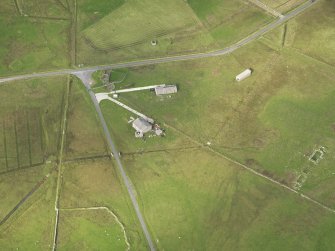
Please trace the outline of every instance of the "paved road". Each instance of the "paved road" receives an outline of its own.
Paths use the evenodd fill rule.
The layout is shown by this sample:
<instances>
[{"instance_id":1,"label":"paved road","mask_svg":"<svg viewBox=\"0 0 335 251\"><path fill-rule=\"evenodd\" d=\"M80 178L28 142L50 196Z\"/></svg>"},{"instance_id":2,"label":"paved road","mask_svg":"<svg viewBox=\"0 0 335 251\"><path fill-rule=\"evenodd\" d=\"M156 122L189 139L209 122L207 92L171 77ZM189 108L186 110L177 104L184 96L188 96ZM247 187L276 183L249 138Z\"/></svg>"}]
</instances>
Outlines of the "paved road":
<instances>
[{"instance_id":1,"label":"paved road","mask_svg":"<svg viewBox=\"0 0 335 251\"><path fill-rule=\"evenodd\" d=\"M98 115L104 131L109 148L110 152L112 153L114 157L120 172L125 185L128 191L129 195L137 216L141 225L143 231L146 238L151 251L155 251L155 247L153 243L145 222L139 207L136 197L136 192L131 183L125 171L122 163L119 156L119 153L112 139L105 120L95 95L92 90L91 90L89 85L85 84L87 85L85 85L94 104L96 111Z\"/></svg>"},{"instance_id":2,"label":"paved road","mask_svg":"<svg viewBox=\"0 0 335 251\"><path fill-rule=\"evenodd\" d=\"M220 50L204 53L177 56L143 60L124 63L112 64L108 65L96 66L79 69L65 69L56 71L40 73L33 73L25 75L19 75L11 77L4 78L0 78L0 83L11 81L33 78L44 77L56 76L68 74L76 74L87 71L106 70L111 69L126 68L156 64L171 62L213 57L228 54L249 43L255 40L270 31L279 26L290 19L298 15L310 7L318 2L320 0L310 0L287 14L283 17L277 20L262 28L256 32L244 39L230 46Z\"/></svg>"}]
</instances>

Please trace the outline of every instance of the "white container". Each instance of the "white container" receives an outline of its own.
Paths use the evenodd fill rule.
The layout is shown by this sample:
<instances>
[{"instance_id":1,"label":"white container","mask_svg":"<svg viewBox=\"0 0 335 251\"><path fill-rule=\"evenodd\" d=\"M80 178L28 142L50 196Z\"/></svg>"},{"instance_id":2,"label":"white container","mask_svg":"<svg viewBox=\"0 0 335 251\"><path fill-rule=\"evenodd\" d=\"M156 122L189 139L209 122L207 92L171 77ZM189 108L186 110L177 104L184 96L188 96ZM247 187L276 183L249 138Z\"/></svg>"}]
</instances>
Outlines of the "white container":
<instances>
[{"instance_id":1,"label":"white container","mask_svg":"<svg viewBox=\"0 0 335 251\"><path fill-rule=\"evenodd\" d=\"M252 72L252 71L251 69L247 69L241 73L240 74L236 76L236 81L241 81L251 76Z\"/></svg>"}]
</instances>

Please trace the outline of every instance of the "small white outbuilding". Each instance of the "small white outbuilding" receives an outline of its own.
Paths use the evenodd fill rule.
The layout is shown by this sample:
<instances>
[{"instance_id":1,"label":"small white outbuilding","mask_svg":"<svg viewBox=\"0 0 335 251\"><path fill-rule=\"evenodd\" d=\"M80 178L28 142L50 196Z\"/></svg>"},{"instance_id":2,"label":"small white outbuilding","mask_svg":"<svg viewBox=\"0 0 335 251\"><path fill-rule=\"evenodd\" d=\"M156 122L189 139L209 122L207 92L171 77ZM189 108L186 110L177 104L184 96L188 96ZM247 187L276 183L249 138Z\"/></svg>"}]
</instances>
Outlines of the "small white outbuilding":
<instances>
[{"instance_id":1,"label":"small white outbuilding","mask_svg":"<svg viewBox=\"0 0 335 251\"><path fill-rule=\"evenodd\" d=\"M249 68L250 69L247 69L238 75L236 77L236 81L241 81L251 76L252 72L253 71Z\"/></svg>"}]
</instances>

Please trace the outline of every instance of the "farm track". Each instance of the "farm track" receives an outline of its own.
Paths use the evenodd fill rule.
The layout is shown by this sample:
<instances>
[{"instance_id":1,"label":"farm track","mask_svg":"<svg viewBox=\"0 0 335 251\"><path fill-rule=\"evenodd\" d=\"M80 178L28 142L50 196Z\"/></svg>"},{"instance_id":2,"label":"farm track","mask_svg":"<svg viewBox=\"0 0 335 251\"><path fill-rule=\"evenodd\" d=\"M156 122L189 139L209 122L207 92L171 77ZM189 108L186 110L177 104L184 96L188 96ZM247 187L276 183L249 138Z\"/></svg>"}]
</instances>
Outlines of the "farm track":
<instances>
[{"instance_id":1,"label":"farm track","mask_svg":"<svg viewBox=\"0 0 335 251\"><path fill-rule=\"evenodd\" d=\"M9 173L23 170L25 169L37 167L45 165L45 162L40 162L42 163L37 163L29 165L23 166L19 167L21 168L16 168L8 169L5 171L0 171L0 175L8 174Z\"/></svg>"},{"instance_id":2,"label":"farm track","mask_svg":"<svg viewBox=\"0 0 335 251\"><path fill-rule=\"evenodd\" d=\"M145 151L127 152L123 152L122 155L125 156L143 155L144 154L158 153L163 152L161 153L176 152L192 150L202 149L202 146L184 146L186 147L169 148L163 149L149 150Z\"/></svg>"},{"instance_id":3,"label":"farm track","mask_svg":"<svg viewBox=\"0 0 335 251\"><path fill-rule=\"evenodd\" d=\"M58 161L57 168L58 173L57 178L56 194L55 199L55 220L53 242L52 250L55 251L57 247L58 228L59 220L59 205L60 189L62 177L62 164L63 154L64 144L67 126L66 127L67 122L67 118L69 103L69 99L71 82L71 78L72 77L68 76L68 81L66 89L65 99L65 103L64 105L61 126L60 146L59 151Z\"/></svg>"},{"instance_id":4,"label":"farm track","mask_svg":"<svg viewBox=\"0 0 335 251\"><path fill-rule=\"evenodd\" d=\"M322 64L328 67L330 67L334 69L335 69L335 65L333 65L323 60L312 56L305 53L300 50L293 47L289 48L289 50L290 51L299 55L303 57L305 57L317 63Z\"/></svg>"},{"instance_id":5,"label":"farm track","mask_svg":"<svg viewBox=\"0 0 335 251\"><path fill-rule=\"evenodd\" d=\"M8 221L11 217L24 203L26 201L45 183L49 177L50 175L55 169L54 168L47 174L37 183L35 185L19 202L4 218L0 221L0 226L1 226Z\"/></svg>"}]
</instances>

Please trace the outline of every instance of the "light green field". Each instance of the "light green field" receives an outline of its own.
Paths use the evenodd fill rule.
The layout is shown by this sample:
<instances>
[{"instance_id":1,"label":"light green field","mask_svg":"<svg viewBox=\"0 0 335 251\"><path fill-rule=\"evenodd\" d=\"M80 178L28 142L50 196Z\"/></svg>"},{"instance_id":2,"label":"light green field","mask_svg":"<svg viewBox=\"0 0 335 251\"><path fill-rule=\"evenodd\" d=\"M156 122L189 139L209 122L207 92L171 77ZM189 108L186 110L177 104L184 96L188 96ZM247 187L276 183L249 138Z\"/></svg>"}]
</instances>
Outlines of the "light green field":
<instances>
[{"instance_id":1,"label":"light green field","mask_svg":"<svg viewBox=\"0 0 335 251\"><path fill-rule=\"evenodd\" d=\"M187 0L188 4L194 11L207 29L220 46L227 46L247 36L266 24L266 23L271 21L271 17L267 16L256 7L249 3L241 1L227 1L211 0L206 2L199 0Z\"/></svg>"},{"instance_id":2,"label":"light green field","mask_svg":"<svg viewBox=\"0 0 335 251\"><path fill-rule=\"evenodd\" d=\"M15 14L16 10L15 6L15 2L10 0L4 0L1 2L1 6L0 13L3 14Z\"/></svg>"},{"instance_id":3,"label":"light green field","mask_svg":"<svg viewBox=\"0 0 335 251\"><path fill-rule=\"evenodd\" d=\"M0 227L0 245L2 250L25 250L29 251L38 250L50 250L53 239L54 221L55 213L54 209L55 187L56 175L51 175L44 185L29 198L7 223L6 223ZM26 180L18 177L14 177L13 184L16 178L16 185L4 191L8 192L11 190L16 190L19 185L26 186ZM33 174L28 172L24 173L20 171L17 176ZM37 178L37 176L31 177L29 179ZM19 193L14 195L18 197Z\"/></svg>"},{"instance_id":4,"label":"light green field","mask_svg":"<svg viewBox=\"0 0 335 251\"><path fill-rule=\"evenodd\" d=\"M66 77L55 77L53 78L39 79L23 81L0 86L1 109L0 114L1 119L0 140L0 157L0 172L42 164L48 159L52 160L56 158L59 141L60 129L60 121L63 103L65 83L68 81Z\"/></svg>"},{"instance_id":5,"label":"light green field","mask_svg":"<svg viewBox=\"0 0 335 251\"><path fill-rule=\"evenodd\" d=\"M67 4L67 0L55 0L57 1L51 0L42 0L44 1L36 0L17 0L18 6L21 11L25 14L29 16L43 17L47 19L69 19L70 14L68 8Z\"/></svg>"},{"instance_id":6,"label":"light green field","mask_svg":"<svg viewBox=\"0 0 335 251\"><path fill-rule=\"evenodd\" d=\"M136 196L150 233L158 250L334 250L335 214L315 203L244 169L244 165L297 190L330 207L335 208L334 188L335 114L334 50L333 33L335 4L328 0L322 0L309 11L272 32L227 56L125 69L128 74L123 83L115 84L118 89L165 83L178 84L178 93L167 97L158 97L151 91L121 94L118 100L155 119L166 131L166 137L148 137L144 140L136 139L128 118L134 115L108 101L102 101L101 107L109 129L122 156L122 161L136 191ZM92 64L208 50L233 43L272 19L261 11L244 1L202 1L196 0L167 2L154 0L142 2L117 0L107 1L78 0L77 19L78 42L77 63ZM69 109L67 114L63 164L60 170L60 221L57 246L59 250L124 250L126 246L121 225L123 225L132 250L148 250L147 244L126 189L114 162L106 156L107 152L102 131L88 94L78 80L74 78L70 84ZM56 163L60 148L61 122L65 101L65 85L71 78L57 77L17 83L1 86L0 95L2 102L0 133L0 189L5 195L0 208L0 217L4 216ZM53 172L46 183L0 228L0 248L6 250L48 250L52 248L55 211L56 181L57 173ZM39 13L54 18L63 10L67 19L72 2L58 0L53 10L51 2L46 1ZM153 11L160 11L162 6L169 10L181 10L160 15L155 24L139 25L140 21ZM39 69L33 61L12 70L47 69L50 65L47 58ZM253 68L253 74L250 78L238 83L234 80L236 75L247 68ZM325 150L323 157L317 165L308 159L322 146ZM159 35L162 29L172 33L158 37L158 45L154 49L150 44L152 34ZM32 8L36 1L20 2L32 16L39 8ZM29 27L22 37L33 43L40 32L29 32ZM121 224L105 210L77 210L88 207L106 207L116 215ZM2 15L4 20L20 19L20 25L30 25L24 17ZM14 5L5 0L1 5L0 14ZM127 35L121 25L133 27L136 32ZM0 42L18 37L15 28L9 37L0 38ZM0 58L7 53L8 46L3 46ZM8 68L0 67L0 74L8 74ZM85 38L91 39L95 47L89 47ZM288 1L289 9L300 1ZM111 76L117 79L122 70ZM54 29L53 38L60 30ZM57 19L56 23L69 22ZM116 48L125 44L126 48Z\"/></svg>"},{"instance_id":7,"label":"light green field","mask_svg":"<svg viewBox=\"0 0 335 251\"><path fill-rule=\"evenodd\" d=\"M334 226L335 216L311 204L302 200L298 197L242 170L238 167L227 162L223 159L205 150L191 150L178 152L168 151L161 153L150 153L124 158L124 162L130 177L133 181L141 201L143 211L156 244L159 250L283 250L314 250L315 245L327 251L334 248L331 240L335 230Z\"/></svg>"},{"instance_id":8,"label":"light green field","mask_svg":"<svg viewBox=\"0 0 335 251\"><path fill-rule=\"evenodd\" d=\"M169 55L202 52L228 45L239 40L253 32L270 21L271 17L267 16L255 7L238 1L226 1L222 3L209 3L213 10L217 6L215 13L200 13L185 1L179 0L167 1L147 0L142 2L134 1L111 1L110 6L103 2L107 9L111 10L109 14L102 17L100 7L91 8L91 16L87 10L88 1L79 6L78 17L78 64L88 65L164 56ZM157 46L150 45L153 38L158 40ZM243 25L246 21L250 25Z\"/></svg>"},{"instance_id":9,"label":"light green field","mask_svg":"<svg viewBox=\"0 0 335 251\"><path fill-rule=\"evenodd\" d=\"M167 124L167 135L171 131L170 127L176 128L203 144L210 141L213 148L284 182L293 185L298 174L303 170L305 165L309 165L308 157L317 145L325 145L331 153L335 145L332 135L334 134L332 116L333 96L334 90L333 84L334 74L332 68L321 63L317 63L298 54L294 56L285 51L279 53L270 49L259 43L250 46L224 59L215 59L157 66L153 69L136 69L130 72L127 81L131 83L136 80L138 86L166 82L179 84L180 92L170 99L162 101L150 92L122 94L121 100L145 114L154 118L160 123ZM255 71L253 77L241 83L236 83L233 78L238 72L247 67L239 64L243 60L248 61ZM112 113L114 105L110 104L107 112L108 102L101 104L106 112ZM113 130L119 132L118 123L110 119ZM129 145L134 146L138 143L124 144L122 139L127 138L119 135L120 146ZM124 128L130 116L124 114L123 119ZM127 131L132 137L133 131L129 124ZM327 166L327 174L331 175L331 166ZM258 55L263 55L268 60L262 61ZM330 159L332 154L327 154Z\"/></svg>"},{"instance_id":10,"label":"light green field","mask_svg":"<svg viewBox=\"0 0 335 251\"><path fill-rule=\"evenodd\" d=\"M334 249L331 239L334 233L334 216L323 209L261 179L243 171L239 167L224 160L219 154L226 155L264 174L292 187L301 182L300 191L331 207L335 205L332 193L334 189L333 166L333 154L335 145L333 124L334 76L332 67L302 54L295 48L289 22L285 35L282 27L268 36L225 57L129 69L127 79L116 88L125 88L162 83L174 83L179 85L179 92L169 98L160 98L149 92L121 94L119 100L157 120L166 130L167 136L163 138L148 138L144 141L134 138L134 131L127 122L132 114L107 101L102 101L101 106L108 125L122 155L125 167L138 193L138 198L152 236L158 249L173 250L223 250L312 250L316 249L330 250ZM307 159L319 145L327 147L327 153L317 166ZM251 78L240 83L234 81L236 74L251 66L255 70ZM322 42L321 38L311 36L309 40ZM302 173L307 173L307 180L300 180ZM304 29L298 18L296 25ZM211 148L203 147L209 140ZM325 8L326 4L318 7Z\"/></svg>"},{"instance_id":11,"label":"light green field","mask_svg":"<svg viewBox=\"0 0 335 251\"><path fill-rule=\"evenodd\" d=\"M334 12L335 8L335 2L333 1L323 0L306 13L305 16L298 17L295 25L294 21L288 23L288 32L290 32L292 47L303 53L316 59L334 66L335 64L335 34L334 30L335 18Z\"/></svg>"},{"instance_id":12,"label":"light green field","mask_svg":"<svg viewBox=\"0 0 335 251\"><path fill-rule=\"evenodd\" d=\"M67 129L65 148L66 159L81 158L88 158L94 156L99 156L107 154L104 138L104 136L97 118L93 104L84 87L77 78L73 78L72 80L69 99L69 105Z\"/></svg>"},{"instance_id":13,"label":"light green field","mask_svg":"<svg viewBox=\"0 0 335 251\"><path fill-rule=\"evenodd\" d=\"M148 41L167 34L176 32L176 31L199 25L195 16L190 8L184 2L179 0L165 1L163 2L156 0L134 1L130 0L125 3L119 8L82 32L83 34L92 46L102 50L106 50L117 49L121 47L126 47L144 41Z\"/></svg>"},{"instance_id":14,"label":"light green field","mask_svg":"<svg viewBox=\"0 0 335 251\"><path fill-rule=\"evenodd\" d=\"M18 203L34 186L38 182L39 182L48 171L50 171L50 166L44 165L40 166L8 173L0 175L0 189L3 193L2 202L0 206L0 219L3 219Z\"/></svg>"},{"instance_id":15,"label":"light green field","mask_svg":"<svg viewBox=\"0 0 335 251\"><path fill-rule=\"evenodd\" d=\"M104 210L90 210L86 211L62 211L60 215L60 223L59 228L60 234L59 238L61 240L58 245L58 250L126 250L127 247L124 235L122 229L114 217Z\"/></svg>"},{"instance_id":16,"label":"light green field","mask_svg":"<svg viewBox=\"0 0 335 251\"><path fill-rule=\"evenodd\" d=\"M272 8L282 13L285 13L291 10L305 2L307 2L307 0L262 0L260 1Z\"/></svg>"},{"instance_id":17,"label":"light green field","mask_svg":"<svg viewBox=\"0 0 335 251\"><path fill-rule=\"evenodd\" d=\"M10 75L16 73L20 73L65 68L70 66L69 59L69 35L70 24L68 12L61 7L56 1L43 1L36 5L36 1L24 1L24 4L19 6L23 16L19 15L20 11L16 9L14 2L5 0L0 2L0 10L3 11L0 17L0 75Z\"/></svg>"},{"instance_id":18,"label":"light green field","mask_svg":"<svg viewBox=\"0 0 335 251\"><path fill-rule=\"evenodd\" d=\"M131 203L126 190L121 183L120 178L110 160L106 159L100 160L88 160L83 162L69 163L64 166L62 190L60 196L60 208L70 208L93 207L105 206L115 213L124 226L131 247L135 250L146 250L146 242L143 236ZM73 247L76 243L78 237L86 238L91 245L99 240L100 236L90 236L89 232L73 234L73 238L67 236L69 229L65 228L63 231L61 227L59 242L61 246ZM92 231L100 231L106 225L101 223L101 217L106 216L106 212L102 210L94 213L99 214L96 223L89 223L92 227ZM85 217L80 217L77 222L81 225L86 223ZM83 246L84 250L90 250L89 246ZM102 243L102 249L107 243ZM69 219L63 219L66 221Z\"/></svg>"}]
</instances>

